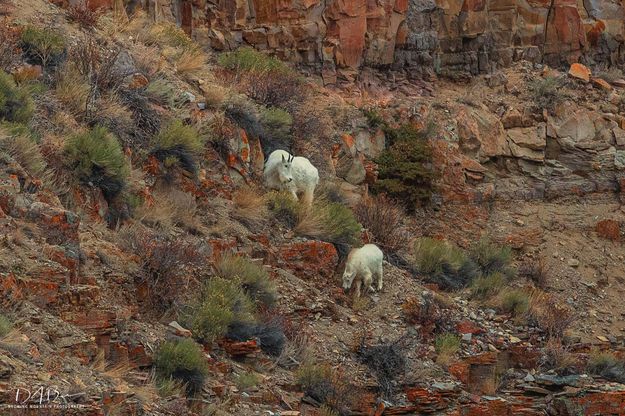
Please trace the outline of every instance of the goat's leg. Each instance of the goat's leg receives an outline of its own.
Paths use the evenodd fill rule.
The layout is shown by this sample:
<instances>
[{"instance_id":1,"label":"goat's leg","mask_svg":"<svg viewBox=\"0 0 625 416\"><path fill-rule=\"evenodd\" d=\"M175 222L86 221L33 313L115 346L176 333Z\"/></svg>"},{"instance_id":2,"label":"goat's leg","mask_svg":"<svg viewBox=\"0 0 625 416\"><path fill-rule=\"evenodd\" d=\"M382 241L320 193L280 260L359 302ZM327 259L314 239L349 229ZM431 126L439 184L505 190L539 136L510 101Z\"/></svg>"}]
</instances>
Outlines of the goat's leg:
<instances>
[{"instance_id":1,"label":"goat's leg","mask_svg":"<svg viewBox=\"0 0 625 416\"><path fill-rule=\"evenodd\" d=\"M363 282L365 287L367 291L374 292L375 292L375 288L373 286L373 281L371 272L367 271L367 272L363 274Z\"/></svg>"},{"instance_id":2,"label":"goat's leg","mask_svg":"<svg viewBox=\"0 0 625 416\"><path fill-rule=\"evenodd\" d=\"M359 279L355 282L356 284L354 294L354 300L360 298L361 294L361 287L362 283L360 279Z\"/></svg>"},{"instance_id":3,"label":"goat's leg","mask_svg":"<svg viewBox=\"0 0 625 416\"><path fill-rule=\"evenodd\" d=\"M376 272L376 278L377 290L380 291L382 290L383 286L383 266L381 265L380 264Z\"/></svg>"}]
</instances>

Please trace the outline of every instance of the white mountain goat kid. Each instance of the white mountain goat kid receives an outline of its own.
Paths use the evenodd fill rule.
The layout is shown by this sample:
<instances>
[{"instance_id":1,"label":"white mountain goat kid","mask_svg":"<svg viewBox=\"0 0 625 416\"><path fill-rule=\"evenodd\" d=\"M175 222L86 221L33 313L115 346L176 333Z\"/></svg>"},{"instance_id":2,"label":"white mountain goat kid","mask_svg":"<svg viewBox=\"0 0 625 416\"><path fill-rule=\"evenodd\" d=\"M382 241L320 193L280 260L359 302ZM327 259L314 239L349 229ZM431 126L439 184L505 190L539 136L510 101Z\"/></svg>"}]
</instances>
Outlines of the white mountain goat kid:
<instances>
[{"instance_id":1,"label":"white mountain goat kid","mask_svg":"<svg viewBox=\"0 0 625 416\"><path fill-rule=\"evenodd\" d=\"M268 158L265 164L263 176L265 184L268 188L278 190L287 190L292 193L295 199L299 199L297 194L302 194L302 200L308 206L312 205L315 188L319 182L319 176L318 171L310 162L307 158L301 157L296 157L283 150L275 150Z\"/></svg>"},{"instance_id":2,"label":"white mountain goat kid","mask_svg":"<svg viewBox=\"0 0 625 416\"><path fill-rule=\"evenodd\" d=\"M375 291L373 284L374 282L378 291L382 289L383 285L383 253L375 244L367 244L360 248L356 248L351 250L348 256L342 280L343 284L343 290L348 291L356 278L355 298L360 297L361 291L361 285L364 284L365 290Z\"/></svg>"}]
</instances>

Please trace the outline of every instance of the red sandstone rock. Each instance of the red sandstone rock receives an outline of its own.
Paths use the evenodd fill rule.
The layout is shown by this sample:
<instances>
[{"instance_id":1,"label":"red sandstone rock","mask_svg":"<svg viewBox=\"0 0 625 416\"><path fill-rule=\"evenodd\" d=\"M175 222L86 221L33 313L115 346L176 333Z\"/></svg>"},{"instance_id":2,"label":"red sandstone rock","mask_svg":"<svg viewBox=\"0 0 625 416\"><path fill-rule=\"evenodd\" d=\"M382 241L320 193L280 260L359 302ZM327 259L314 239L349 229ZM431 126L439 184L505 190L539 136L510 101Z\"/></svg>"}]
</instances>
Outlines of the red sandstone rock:
<instances>
[{"instance_id":1,"label":"red sandstone rock","mask_svg":"<svg viewBox=\"0 0 625 416\"><path fill-rule=\"evenodd\" d=\"M591 71L585 66L581 64L577 63L573 63L570 68L568 74L573 77L585 81L583 82L588 82L590 81Z\"/></svg>"},{"instance_id":2,"label":"red sandstone rock","mask_svg":"<svg viewBox=\"0 0 625 416\"><path fill-rule=\"evenodd\" d=\"M596 87L600 89L608 91L612 90L612 86L606 81L600 78L592 78L591 83Z\"/></svg>"},{"instance_id":3,"label":"red sandstone rock","mask_svg":"<svg viewBox=\"0 0 625 416\"><path fill-rule=\"evenodd\" d=\"M469 333L475 335L482 333L484 330L472 321L468 320L464 320L456 324L456 330L461 334L465 334Z\"/></svg>"},{"instance_id":4,"label":"red sandstone rock","mask_svg":"<svg viewBox=\"0 0 625 416\"><path fill-rule=\"evenodd\" d=\"M614 241L620 241L620 236L621 232L620 229L621 224L617 220L606 219L598 222L595 228L598 235L603 238Z\"/></svg>"},{"instance_id":5,"label":"red sandstone rock","mask_svg":"<svg viewBox=\"0 0 625 416\"><path fill-rule=\"evenodd\" d=\"M235 357L239 357L248 355L256 353L260 351L260 349L256 341L252 340L243 342L232 342L227 340L221 341L221 345L227 353L231 356Z\"/></svg>"},{"instance_id":6,"label":"red sandstone rock","mask_svg":"<svg viewBox=\"0 0 625 416\"><path fill-rule=\"evenodd\" d=\"M292 271L299 276L314 277L329 277L333 276L338 260L338 254L333 244L320 241L308 240L306 241L290 243L278 248L277 257L281 267Z\"/></svg>"},{"instance_id":7,"label":"red sandstone rock","mask_svg":"<svg viewBox=\"0 0 625 416\"><path fill-rule=\"evenodd\" d=\"M137 89L145 87L149 82L149 80L142 74L138 73L133 75L132 74L130 81L128 85L128 88L133 89Z\"/></svg>"}]
</instances>

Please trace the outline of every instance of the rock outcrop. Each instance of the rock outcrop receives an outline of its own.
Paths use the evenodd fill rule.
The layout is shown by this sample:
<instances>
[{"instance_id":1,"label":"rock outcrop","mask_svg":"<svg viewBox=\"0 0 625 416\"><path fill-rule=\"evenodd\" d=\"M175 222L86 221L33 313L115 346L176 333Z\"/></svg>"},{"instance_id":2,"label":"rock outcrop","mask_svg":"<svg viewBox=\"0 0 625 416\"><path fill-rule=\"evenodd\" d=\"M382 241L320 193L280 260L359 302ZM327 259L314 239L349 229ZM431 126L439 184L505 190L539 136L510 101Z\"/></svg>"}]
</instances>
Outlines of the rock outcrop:
<instances>
[{"instance_id":1,"label":"rock outcrop","mask_svg":"<svg viewBox=\"0 0 625 416\"><path fill-rule=\"evenodd\" d=\"M526 2L519 0L377 0L331 0L213 0L207 1L171 0L145 1L144 7L158 19L174 21L201 42L217 50L228 50L244 45L249 45L295 63L310 66L323 73L325 82L332 83L340 76L351 80L356 70L364 66L406 69L408 74L441 73L450 75L486 73L520 59L557 65L581 60L588 63L597 61L613 64L623 61L622 51L625 10L623 4L599 0L580 2L565 0ZM140 2L126 0L128 7ZM90 2L100 7L103 1Z\"/></svg>"}]
</instances>

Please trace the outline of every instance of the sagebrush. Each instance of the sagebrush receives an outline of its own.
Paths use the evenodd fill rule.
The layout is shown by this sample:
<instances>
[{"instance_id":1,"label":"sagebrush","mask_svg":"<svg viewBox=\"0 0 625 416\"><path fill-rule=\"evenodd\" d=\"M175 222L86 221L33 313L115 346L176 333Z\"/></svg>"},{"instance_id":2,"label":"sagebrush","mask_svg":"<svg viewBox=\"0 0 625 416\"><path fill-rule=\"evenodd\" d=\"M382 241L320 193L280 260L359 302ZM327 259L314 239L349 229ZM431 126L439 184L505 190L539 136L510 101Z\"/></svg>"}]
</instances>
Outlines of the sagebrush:
<instances>
[{"instance_id":1,"label":"sagebrush","mask_svg":"<svg viewBox=\"0 0 625 416\"><path fill-rule=\"evenodd\" d=\"M155 358L155 363L156 373L159 378L166 380L172 379L177 380L184 384L187 394L191 396L200 392L208 373L207 362L204 354L200 346L190 339L184 339L177 341L167 341L162 344L157 351Z\"/></svg>"},{"instance_id":2,"label":"sagebrush","mask_svg":"<svg viewBox=\"0 0 625 416\"><path fill-rule=\"evenodd\" d=\"M129 174L129 166L124 153L118 140L104 127L97 126L92 129L71 136L67 141L65 148L67 166L83 184L100 188L105 198L111 202L124 188Z\"/></svg>"}]
</instances>

